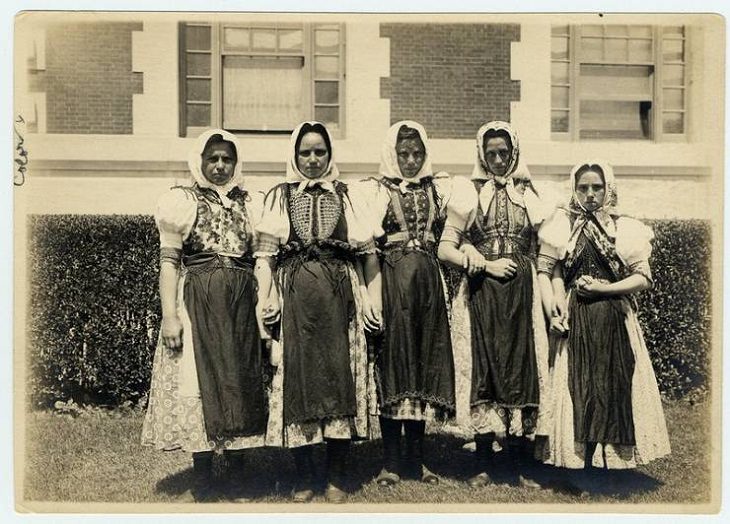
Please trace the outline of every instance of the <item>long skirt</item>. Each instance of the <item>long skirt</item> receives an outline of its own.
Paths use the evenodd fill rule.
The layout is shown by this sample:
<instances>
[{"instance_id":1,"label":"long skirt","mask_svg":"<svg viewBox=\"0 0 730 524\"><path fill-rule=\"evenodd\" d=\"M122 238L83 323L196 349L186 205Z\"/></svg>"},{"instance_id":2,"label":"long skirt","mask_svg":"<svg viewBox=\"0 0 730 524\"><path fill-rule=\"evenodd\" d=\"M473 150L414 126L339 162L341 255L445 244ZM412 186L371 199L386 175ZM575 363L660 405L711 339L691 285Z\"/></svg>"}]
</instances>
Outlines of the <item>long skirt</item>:
<instances>
[{"instance_id":1,"label":"long skirt","mask_svg":"<svg viewBox=\"0 0 730 524\"><path fill-rule=\"evenodd\" d=\"M256 291L254 277L250 267L241 267L215 254L192 260L183 272L178 285L178 315L183 325L183 346L181 351L173 351L163 346L161 337L154 358L148 407L143 426L142 443L162 449L181 449L192 452L227 449L238 449L263 446L267 415L264 386L265 380L261 346L255 314Z\"/></svg>"},{"instance_id":2,"label":"long skirt","mask_svg":"<svg viewBox=\"0 0 730 524\"><path fill-rule=\"evenodd\" d=\"M370 438L372 429L368 414L368 405L376 401L372 375L369 371L361 303L356 273L350 261L326 261L307 261L295 268L282 268L278 275L282 316L282 326L278 343L274 341L272 350L282 355L273 378L266 438L266 445L292 448L320 443L326 438Z\"/></svg>"},{"instance_id":3,"label":"long skirt","mask_svg":"<svg viewBox=\"0 0 730 524\"><path fill-rule=\"evenodd\" d=\"M584 464L585 442L597 443L596 450L590 459L593 466L614 469L624 469L647 463L670 453L669 439L657 384L647 349L634 311L626 298L590 301L579 298L572 291L569 295L569 313L570 333L568 338L556 338L555 359L551 371L551 394L542 404L550 416L545 427L548 438L541 457L546 463L569 468L582 468Z\"/></svg>"},{"instance_id":4,"label":"long skirt","mask_svg":"<svg viewBox=\"0 0 730 524\"><path fill-rule=\"evenodd\" d=\"M476 433L495 433L499 436L529 436L544 435L543 420L546 416L540 407L549 390L548 365L549 346L535 267L525 257L519 265L518 275L506 282L493 279L471 280L464 276L451 304L452 343L454 352L456 395L456 421L444 430L469 438Z\"/></svg>"},{"instance_id":5,"label":"long skirt","mask_svg":"<svg viewBox=\"0 0 730 524\"><path fill-rule=\"evenodd\" d=\"M386 253L382 267L383 291L383 310L385 322L385 332L376 356L376 381L378 388L380 410L383 416L402 419L409 418L423 419L424 413L433 411L434 417L441 418L454 413L455 405L453 356L444 286L438 262L433 254L418 250L394 250Z\"/></svg>"}]
</instances>

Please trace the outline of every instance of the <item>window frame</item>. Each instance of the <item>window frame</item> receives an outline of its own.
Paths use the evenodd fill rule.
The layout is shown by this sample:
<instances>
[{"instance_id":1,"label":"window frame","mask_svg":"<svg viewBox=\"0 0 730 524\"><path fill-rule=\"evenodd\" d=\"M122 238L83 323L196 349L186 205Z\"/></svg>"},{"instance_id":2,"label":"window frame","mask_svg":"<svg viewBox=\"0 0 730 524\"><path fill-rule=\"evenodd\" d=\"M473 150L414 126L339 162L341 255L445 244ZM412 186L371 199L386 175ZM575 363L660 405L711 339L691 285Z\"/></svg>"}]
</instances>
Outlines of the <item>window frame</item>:
<instances>
[{"instance_id":1,"label":"window frame","mask_svg":"<svg viewBox=\"0 0 730 524\"><path fill-rule=\"evenodd\" d=\"M315 120L316 107L338 107L338 123L325 123L333 138L344 138L346 117L346 24L335 22L254 22L244 23L222 22L179 22L178 27L178 86L179 136L184 137L197 136L209 128L223 128L223 56L281 56L302 57L304 61L304 86L303 93L309 113L305 120ZM301 53L294 51L286 51L273 53L266 51L224 51L222 37L224 28L259 29L303 29L303 48ZM200 27L209 27L211 32L211 50L189 50L186 46L186 30L187 26ZM337 53L316 52L315 41L315 30L335 29L339 30L339 47ZM210 101L187 101L187 79L209 79L211 83ZM199 105L211 105L211 126L187 126L187 108L188 104ZM187 54L210 54L211 60L210 76L187 75ZM338 78L318 78L315 69L315 60L316 56L338 56ZM338 82L338 103L317 103L315 99L315 82ZM266 137L288 135L294 130L292 129L265 130L261 129L225 129L235 134Z\"/></svg>"},{"instance_id":2,"label":"window frame","mask_svg":"<svg viewBox=\"0 0 730 524\"><path fill-rule=\"evenodd\" d=\"M552 141L585 141L589 142L618 141L640 142L644 141L659 142L688 142L690 113L688 105L690 101L689 93L691 84L688 54L690 46L690 26L683 24L683 36L666 38L663 32L664 25L651 25L652 62L647 62L583 61L580 56L580 44L583 25L602 25L605 34L600 38L606 39L605 27L613 24L568 24L568 34L553 34L553 23L550 33L552 54L552 37L568 38L568 59L556 59L550 56L551 72L550 90L551 94L550 119L550 132ZM646 138L580 138L580 100L578 93L580 86L580 69L582 64L599 65L644 65L653 67L654 71L652 83L653 94L651 120L650 124L651 136ZM683 40L683 60L679 62L664 62L663 49L665 40ZM664 133L662 120L663 113L683 113L683 133ZM664 89L683 89L683 109L664 109ZM665 65L683 65L683 86L664 85ZM557 108L552 105L552 87L569 87L569 108ZM568 132L552 131L552 112L568 110ZM553 63L568 63L568 84L554 83L552 79ZM636 24L617 24L629 27Z\"/></svg>"}]
</instances>

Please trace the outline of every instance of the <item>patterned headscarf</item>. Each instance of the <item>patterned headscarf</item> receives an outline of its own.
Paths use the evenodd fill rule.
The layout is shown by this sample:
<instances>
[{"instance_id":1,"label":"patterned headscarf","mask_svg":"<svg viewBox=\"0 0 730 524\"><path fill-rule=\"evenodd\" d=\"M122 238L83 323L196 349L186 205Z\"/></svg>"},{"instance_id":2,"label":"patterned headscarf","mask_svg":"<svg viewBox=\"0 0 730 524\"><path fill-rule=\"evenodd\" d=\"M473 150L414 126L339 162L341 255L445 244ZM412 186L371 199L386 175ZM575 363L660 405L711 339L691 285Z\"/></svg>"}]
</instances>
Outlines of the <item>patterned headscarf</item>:
<instances>
[{"instance_id":1,"label":"patterned headscarf","mask_svg":"<svg viewBox=\"0 0 730 524\"><path fill-rule=\"evenodd\" d=\"M195 182L202 188L213 190L218 196L223 206L227 208L231 207L232 203L228 195L231 190L237 187L243 190L243 180L241 156L241 150L237 138L232 134L222 129L212 129L202 133L196 140L195 145L190 149L188 157L188 167ZM222 141L230 143L234 149L237 159L232 178L225 184L221 186L210 182L204 175L202 169L202 156L206 146L213 136L219 136Z\"/></svg>"},{"instance_id":2,"label":"patterned headscarf","mask_svg":"<svg viewBox=\"0 0 730 524\"><path fill-rule=\"evenodd\" d=\"M298 125L291 135L289 150L291 155L287 164L286 173L286 182L290 184L298 184L298 191L302 191L307 187L315 185L319 185L324 189L330 191L334 191L334 185L331 183L338 178L340 173L334 161L331 136L323 123L315 121L307 121ZM310 132L320 133L329 149L329 161L322 175L315 179L311 179L304 175L299 169L297 162L298 153L297 148L303 136Z\"/></svg>"},{"instance_id":3,"label":"patterned headscarf","mask_svg":"<svg viewBox=\"0 0 730 524\"><path fill-rule=\"evenodd\" d=\"M589 237L608 260L616 259L614 244L616 236L616 224L614 218L619 215L618 206L618 197L613 169L607 162L597 159L588 161L579 163L572 168L570 175L570 180L572 195L567 210L574 218L567 250L570 257L574 252L578 238L584 229ZM579 175L590 169L594 169L601 172L605 187L605 195L604 200L600 207L593 211L587 211L579 202L576 188Z\"/></svg>"}]
</instances>

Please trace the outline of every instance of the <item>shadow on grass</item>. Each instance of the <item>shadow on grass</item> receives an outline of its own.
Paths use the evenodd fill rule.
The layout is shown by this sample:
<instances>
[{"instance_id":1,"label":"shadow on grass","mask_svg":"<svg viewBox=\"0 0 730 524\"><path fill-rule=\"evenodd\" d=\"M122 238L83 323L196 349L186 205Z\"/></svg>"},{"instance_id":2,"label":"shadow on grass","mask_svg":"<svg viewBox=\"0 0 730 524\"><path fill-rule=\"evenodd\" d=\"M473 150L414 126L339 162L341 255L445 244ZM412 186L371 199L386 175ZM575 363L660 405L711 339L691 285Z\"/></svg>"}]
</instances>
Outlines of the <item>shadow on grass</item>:
<instances>
[{"instance_id":1,"label":"shadow on grass","mask_svg":"<svg viewBox=\"0 0 730 524\"><path fill-rule=\"evenodd\" d=\"M581 471L570 471L541 464L535 461L528 461L517 469L505 451L495 454L488 473L496 484L514 484L518 472L545 488L575 496L609 496L624 500L639 493L657 490L663 483L637 470L598 471L588 476ZM260 448L244 451L243 456L243 467L237 471L231 468L225 455L216 455L214 462L214 484L211 489L215 500L243 500L252 501L275 498L285 501L289 499L297 480L292 455L288 450L274 448ZM426 437L425 462L429 469L444 479L466 482L476 471L474 453L463 448L464 440L450 435L439 434ZM352 445L348 463L348 474L344 488L354 494L377 476L382 464L382 446L380 440L359 442ZM160 480L156 483L156 492L178 498L192 487L194 478L192 466ZM314 449L315 475L315 491L321 494L326 487L326 458L325 445L315 445Z\"/></svg>"}]
</instances>

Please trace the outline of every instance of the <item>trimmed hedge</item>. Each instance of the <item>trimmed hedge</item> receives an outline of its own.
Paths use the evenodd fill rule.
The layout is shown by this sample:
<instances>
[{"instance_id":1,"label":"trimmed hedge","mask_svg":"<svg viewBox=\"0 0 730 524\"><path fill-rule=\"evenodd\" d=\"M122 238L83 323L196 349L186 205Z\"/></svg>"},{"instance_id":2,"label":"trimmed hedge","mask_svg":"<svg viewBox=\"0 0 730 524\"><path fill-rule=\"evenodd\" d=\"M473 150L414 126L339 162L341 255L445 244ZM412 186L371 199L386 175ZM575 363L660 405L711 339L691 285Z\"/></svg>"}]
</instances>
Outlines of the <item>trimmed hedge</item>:
<instances>
[{"instance_id":1,"label":"trimmed hedge","mask_svg":"<svg viewBox=\"0 0 730 524\"><path fill-rule=\"evenodd\" d=\"M136 402L145 395L149 387L151 364L159 329L160 309L157 289L158 271L158 233L150 216L81 215L38 215L31 220L29 260L31 287L29 323L29 395L33 406L49 406L61 398L89 404L118 404L130 400ZM656 237L652 262L655 287L639 297L639 315L662 393L671 398L693 398L706 392L709 367L710 337L710 225L703 221L651 221Z\"/></svg>"}]
</instances>

